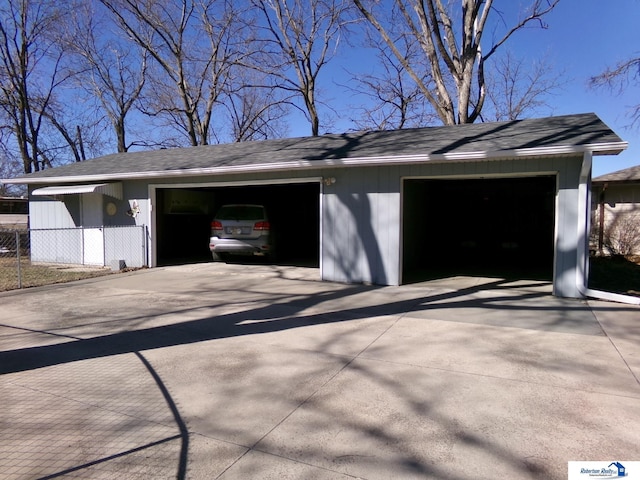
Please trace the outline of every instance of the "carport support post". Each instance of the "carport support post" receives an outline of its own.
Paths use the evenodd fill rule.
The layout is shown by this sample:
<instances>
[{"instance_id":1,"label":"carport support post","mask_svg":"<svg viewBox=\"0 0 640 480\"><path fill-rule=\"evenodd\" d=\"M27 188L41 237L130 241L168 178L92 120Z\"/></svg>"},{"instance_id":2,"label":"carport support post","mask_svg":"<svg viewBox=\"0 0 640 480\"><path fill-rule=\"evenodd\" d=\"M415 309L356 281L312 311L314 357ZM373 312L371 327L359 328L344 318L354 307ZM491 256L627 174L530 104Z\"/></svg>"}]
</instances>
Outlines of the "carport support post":
<instances>
[{"instance_id":1,"label":"carport support post","mask_svg":"<svg viewBox=\"0 0 640 480\"><path fill-rule=\"evenodd\" d=\"M609 184L605 183L602 187L602 189L599 195L598 212L599 215L598 220L598 254L602 257L604 250L603 251L604 242L604 232L605 210L605 202L606 190Z\"/></svg>"}]
</instances>

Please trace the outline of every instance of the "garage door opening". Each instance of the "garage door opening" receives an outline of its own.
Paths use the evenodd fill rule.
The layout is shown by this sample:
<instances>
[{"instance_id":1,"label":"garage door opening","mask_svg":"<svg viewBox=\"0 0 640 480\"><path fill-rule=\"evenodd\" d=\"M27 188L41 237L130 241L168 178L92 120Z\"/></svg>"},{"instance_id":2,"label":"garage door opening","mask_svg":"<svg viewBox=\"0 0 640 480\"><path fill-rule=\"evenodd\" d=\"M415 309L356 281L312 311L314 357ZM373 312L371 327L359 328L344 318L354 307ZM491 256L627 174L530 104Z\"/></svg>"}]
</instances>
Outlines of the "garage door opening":
<instances>
[{"instance_id":1,"label":"garage door opening","mask_svg":"<svg viewBox=\"0 0 640 480\"><path fill-rule=\"evenodd\" d=\"M156 217L157 253L157 265L205 262L213 261L209 250L210 224L215 214L222 205L235 203L264 205L267 210L278 253L273 262L280 264L318 267L319 263L320 237L320 183L295 183L289 184L218 187L164 188L156 190L157 213ZM229 262L265 262L264 257L230 257Z\"/></svg>"},{"instance_id":2,"label":"garage door opening","mask_svg":"<svg viewBox=\"0 0 640 480\"><path fill-rule=\"evenodd\" d=\"M553 271L556 177L552 176L525 178L475 179L456 180L410 179L404 181L403 232L403 284L459 275L525 279L552 280Z\"/></svg>"}]
</instances>

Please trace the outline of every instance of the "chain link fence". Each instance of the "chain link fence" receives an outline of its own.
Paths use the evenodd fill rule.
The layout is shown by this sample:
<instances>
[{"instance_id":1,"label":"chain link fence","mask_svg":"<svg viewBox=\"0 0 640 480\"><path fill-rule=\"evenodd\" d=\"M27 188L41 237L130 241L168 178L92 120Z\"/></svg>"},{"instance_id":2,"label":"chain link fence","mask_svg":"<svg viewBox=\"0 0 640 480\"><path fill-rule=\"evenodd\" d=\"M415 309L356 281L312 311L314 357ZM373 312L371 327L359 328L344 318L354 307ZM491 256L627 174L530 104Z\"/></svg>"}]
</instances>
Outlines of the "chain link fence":
<instances>
[{"instance_id":1,"label":"chain link fence","mask_svg":"<svg viewBox=\"0 0 640 480\"><path fill-rule=\"evenodd\" d=\"M0 230L0 291L4 291L84 279L108 274L124 268L138 268L146 266L147 253L146 230L144 226L56 229Z\"/></svg>"}]
</instances>

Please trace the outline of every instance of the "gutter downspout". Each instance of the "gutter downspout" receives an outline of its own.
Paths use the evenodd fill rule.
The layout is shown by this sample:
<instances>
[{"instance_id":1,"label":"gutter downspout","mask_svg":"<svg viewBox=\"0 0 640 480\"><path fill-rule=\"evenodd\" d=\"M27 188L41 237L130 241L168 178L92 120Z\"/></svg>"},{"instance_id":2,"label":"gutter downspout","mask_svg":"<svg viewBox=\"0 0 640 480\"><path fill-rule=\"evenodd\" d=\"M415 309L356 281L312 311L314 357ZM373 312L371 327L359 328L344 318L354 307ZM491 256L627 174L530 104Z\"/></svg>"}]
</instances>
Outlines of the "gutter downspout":
<instances>
[{"instance_id":1,"label":"gutter downspout","mask_svg":"<svg viewBox=\"0 0 640 480\"><path fill-rule=\"evenodd\" d=\"M578 235L579 241L577 252L576 285L578 292L584 297L615 302L636 305L640 305L640 298L626 295L591 289L587 286L589 275L589 236L591 219L590 210L591 206L590 201L591 194L590 189L590 182L592 167L592 152L584 152L583 161L580 175L578 207L580 212L578 220ZM579 242L582 237L583 241Z\"/></svg>"}]
</instances>

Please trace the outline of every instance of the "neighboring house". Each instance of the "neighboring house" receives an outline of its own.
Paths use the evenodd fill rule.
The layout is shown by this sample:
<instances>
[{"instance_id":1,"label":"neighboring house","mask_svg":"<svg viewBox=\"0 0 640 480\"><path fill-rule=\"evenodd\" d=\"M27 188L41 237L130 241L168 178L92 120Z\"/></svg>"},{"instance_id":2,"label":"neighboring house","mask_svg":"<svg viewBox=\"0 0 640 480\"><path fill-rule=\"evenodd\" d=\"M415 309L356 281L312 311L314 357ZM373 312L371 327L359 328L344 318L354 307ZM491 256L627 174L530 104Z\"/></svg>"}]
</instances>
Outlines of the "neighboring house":
<instances>
[{"instance_id":1,"label":"neighboring house","mask_svg":"<svg viewBox=\"0 0 640 480\"><path fill-rule=\"evenodd\" d=\"M71 245L76 253L88 242L65 237L79 228L99 245L84 261L109 263L119 259L134 267L141 247L145 253L144 264L150 266L207 257L208 253L209 222L217 209L225 203L259 203L267 206L281 261L318 265L322 280L395 286L436 276L465 274L527 278L536 275L553 281L554 295L581 298L586 280L592 155L619 154L627 145L593 113L538 119L272 140L116 154L45 170L3 182L29 185L33 256L41 243ZM42 249L42 257L57 255L58 248ZM122 240L114 247L113 232ZM48 231L46 240L37 236ZM144 239L134 236L143 230Z\"/></svg>"},{"instance_id":2,"label":"neighboring house","mask_svg":"<svg viewBox=\"0 0 640 480\"><path fill-rule=\"evenodd\" d=\"M594 178L592 182L592 212L593 210L591 248L601 254L640 255L640 165L611 173Z\"/></svg>"},{"instance_id":3,"label":"neighboring house","mask_svg":"<svg viewBox=\"0 0 640 480\"><path fill-rule=\"evenodd\" d=\"M28 206L28 199L21 197L3 197L0 197L0 256L5 256L9 255L15 257L18 245L23 242L22 248L28 245L27 232L29 223Z\"/></svg>"},{"instance_id":4,"label":"neighboring house","mask_svg":"<svg viewBox=\"0 0 640 480\"><path fill-rule=\"evenodd\" d=\"M28 228L29 210L28 211L29 203L28 198L20 197L0 197L0 229L21 230L25 230Z\"/></svg>"}]
</instances>

